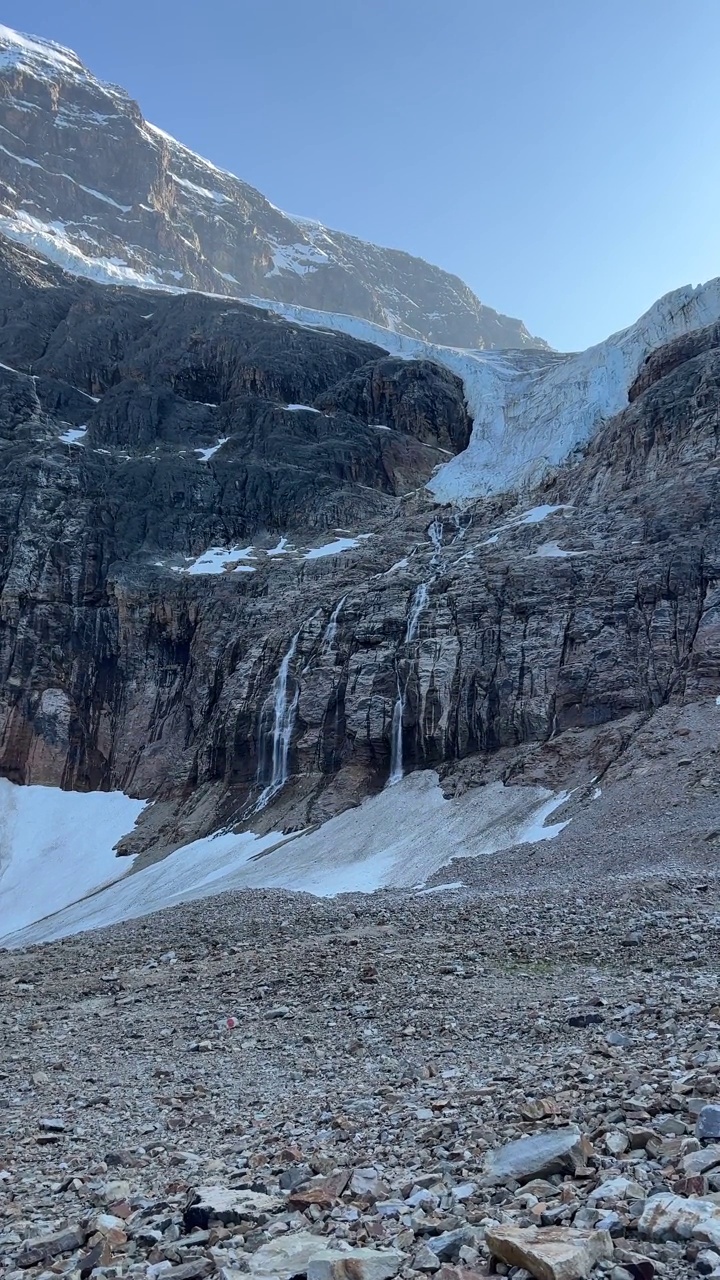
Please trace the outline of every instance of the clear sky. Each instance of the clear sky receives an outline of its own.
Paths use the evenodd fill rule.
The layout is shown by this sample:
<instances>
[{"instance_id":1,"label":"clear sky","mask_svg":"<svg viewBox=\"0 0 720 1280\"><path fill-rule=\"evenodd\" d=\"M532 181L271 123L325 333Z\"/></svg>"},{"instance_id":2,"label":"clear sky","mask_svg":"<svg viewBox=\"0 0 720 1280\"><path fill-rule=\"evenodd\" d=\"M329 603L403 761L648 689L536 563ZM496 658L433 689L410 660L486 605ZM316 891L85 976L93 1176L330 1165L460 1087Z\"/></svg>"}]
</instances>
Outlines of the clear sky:
<instances>
[{"instance_id":1,"label":"clear sky","mask_svg":"<svg viewBox=\"0 0 720 1280\"><path fill-rule=\"evenodd\" d=\"M630 322L666 290L720 274L720 181L718 170L720 107L720 0L29 0L4 0L0 20L9 25L68 44L99 77L126 86L151 120L203 155L255 185L278 206L377 242L407 249L461 275L486 303L524 319L530 329L561 349L582 348Z\"/></svg>"}]
</instances>

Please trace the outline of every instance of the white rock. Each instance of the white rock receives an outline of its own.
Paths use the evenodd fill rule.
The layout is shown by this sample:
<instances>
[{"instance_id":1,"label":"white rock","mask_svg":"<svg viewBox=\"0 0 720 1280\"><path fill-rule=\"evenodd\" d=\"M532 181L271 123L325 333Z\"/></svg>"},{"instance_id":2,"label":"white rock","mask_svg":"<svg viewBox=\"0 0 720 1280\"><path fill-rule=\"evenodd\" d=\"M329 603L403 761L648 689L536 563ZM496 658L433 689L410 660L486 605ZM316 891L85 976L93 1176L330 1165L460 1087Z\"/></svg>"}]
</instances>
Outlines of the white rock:
<instances>
[{"instance_id":1,"label":"white rock","mask_svg":"<svg viewBox=\"0 0 720 1280\"><path fill-rule=\"evenodd\" d=\"M702 1198L687 1198L669 1193L660 1193L647 1201L639 1222L639 1231L654 1240L690 1239L695 1233L695 1228L709 1220L716 1219L720 1227L720 1205L713 1200Z\"/></svg>"}]
</instances>

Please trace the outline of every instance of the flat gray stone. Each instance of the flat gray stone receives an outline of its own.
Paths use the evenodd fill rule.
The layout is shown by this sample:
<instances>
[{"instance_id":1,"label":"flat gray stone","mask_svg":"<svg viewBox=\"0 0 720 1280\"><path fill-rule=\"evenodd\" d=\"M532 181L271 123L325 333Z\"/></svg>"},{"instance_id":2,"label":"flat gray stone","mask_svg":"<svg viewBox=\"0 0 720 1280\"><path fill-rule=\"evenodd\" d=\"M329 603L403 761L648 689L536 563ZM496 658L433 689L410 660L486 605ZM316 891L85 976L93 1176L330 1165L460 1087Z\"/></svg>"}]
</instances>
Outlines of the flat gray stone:
<instances>
[{"instance_id":1,"label":"flat gray stone","mask_svg":"<svg viewBox=\"0 0 720 1280\"><path fill-rule=\"evenodd\" d=\"M555 1173L567 1171L573 1172L585 1163L581 1144L582 1136L579 1129L573 1126L563 1129L533 1134L510 1143L489 1153L485 1165L487 1174L499 1180L513 1180L524 1182L536 1177L545 1177Z\"/></svg>"}]
</instances>

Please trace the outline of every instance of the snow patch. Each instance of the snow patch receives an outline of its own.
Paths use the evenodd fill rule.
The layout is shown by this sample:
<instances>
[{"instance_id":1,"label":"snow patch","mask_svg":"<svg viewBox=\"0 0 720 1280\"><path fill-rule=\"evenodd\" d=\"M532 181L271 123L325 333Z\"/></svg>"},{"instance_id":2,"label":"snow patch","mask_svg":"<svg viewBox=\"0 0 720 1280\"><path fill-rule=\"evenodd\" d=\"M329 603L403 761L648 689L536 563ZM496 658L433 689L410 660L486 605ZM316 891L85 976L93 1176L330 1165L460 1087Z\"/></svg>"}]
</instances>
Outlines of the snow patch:
<instances>
[{"instance_id":1,"label":"snow patch","mask_svg":"<svg viewBox=\"0 0 720 1280\"><path fill-rule=\"evenodd\" d=\"M337 538L332 542L316 548L313 548L305 553L303 557L306 560L312 560L342 553L347 550L357 548L360 542L369 538L373 535L367 534L361 534L354 537L343 537Z\"/></svg>"},{"instance_id":2,"label":"snow patch","mask_svg":"<svg viewBox=\"0 0 720 1280\"><path fill-rule=\"evenodd\" d=\"M280 275L284 271L293 273L302 276L316 271L322 266L330 262L329 255L312 244L302 243L277 245L272 253L273 265L272 269L265 274L267 278Z\"/></svg>"},{"instance_id":3,"label":"snow patch","mask_svg":"<svg viewBox=\"0 0 720 1280\"><path fill-rule=\"evenodd\" d=\"M19 786L0 778L0 935L11 933L65 908L70 904L121 877L128 865L117 859L113 851L118 841L132 829L146 803L117 792L80 793L40 786ZM54 704L42 702L44 714L53 714Z\"/></svg>"},{"instance_id":4,"label":"snow patch","mask_svg":"<svg viewBox=\"0 0 720 1280\"><path fill-rule=\"evenodd\" d=\"M542 504L532 508L510 523L521 525L532 524L542 522L550 515L557 511L571 509L569 504L558 504L554 505L546 504Z\"/></svg>"},{"instance_id":5,"label":"snow patch","mask_svg":"<svg viewBox=\"0 0 720 1280\"><path fill-rule=\"evenodd\" d=\"M21 945L67 935L142 916L180 902L194 900L230 890L277 888L327 897L350 892L368 893L380 888L415 889L456 858L488 856L517 844L552 839L566 824L545 825L546 818L568 799L539 786L506 786L498 781L451 799L444 797L434 770L409 774L396 785L331 819L319 829L285 837L278 832L263 836L227 833L195 841L160 862L146 867L90 898L67 908L54 918L3 939L4 945Z\"/></svg>"},{"instance_id":6,"label":"snow patch","mask_svg":"<svg viewBox=\"0 0 720 1280\"><path fill-rule=\"evenodd\" d=\"M222 574L230 570L246 572L255 572L254 567L239 563L245 560L254 558L254 550L252 546L241 549L236 547L226 548L216 546L210 548L188 566L184 568L175 568L175 572L186 573L192 576Z\"/></svg>"},{"instance_id":7,"label":"snow patch","mask_svg":"<svg viewBox=\"0 0 720 1280\"><path fill-rule=\"evenodd\" d=\"M286 410L293 412L303 411L317 414L321 411L315 408L315 407L303 404L288 404L284 406Z\"/></svg>"},{"instance_id":8,"label":"snow patch","mask_svg":"<svg viewBox=\"0 0 720 1280\"><path fill-rule=\"evenodd\" d=\"M215 445L208 448L197 448L193 451L199 455L199 461L206 462L215 455L220 448L228 441L229 437L224 437L219 439Z\"/></svg>"},{"instance_id":9,"label":"snow patch","mask_svg":"<svg viewBox=\"0 0 720 1280\"><path fill-rule=\"evenodd\" d=\"M168 176L179 186L195 195L218 204L231 202L232 198L219 191L206 188L180 176L168 170Z\"/></svg>"},{"instance_id":10,"label":"snow patch","mask_svg":"<svg viewBox=\"0 0 720 1280\"><path fill-rule=\"evenodd\" d=\"M278 542L274 548L267 550L266 555L270 557L274 557L282 555L293 554L295 549L290 546L288 538L284 535L280 537Z\"/></svg>"},{"instance_id":11,"label":"snow patch","mask_svg":"<svg viewBox=\"0 0 720 1280\"><path fill-rule=\"evenodd\" d=\"M418 890L417 896L424 896L456 891L465 887L464 882L460 881L455 881L428 888L422 888Z\"/></svg>"},{"instance_id":12,"label":"snow patch","mask_svg":"<svg viewBox=\"0 0 720 1280\"><path fill-rule=\"evenodd\" d=\"M547 542L538 547L530 558L567 558L582 555L582 552L575 552L562 549L556 542Z\"/></svg>"},{"instance_id":13,"label":"snow patch","mask_svg":"<svg viewBox=\"0 0 720 1280\"><path fill-rule=\"evenodd\" d=\"M78 428L70 428L58 437L60 441L67 444L81 444L87 433L87 426Z\"/></svg>"},{"instance_id":14,"label":"snow patch","mask_svg":"<svg viewBox=\"0 0 720 1280\"><path fill-rule=\"evenodd\" d=\"M164 285L149 273L139 272L122 259L87 255L68 237L66 225L62 221L44 222L20 209L13 217L0 215L0 230L10 239L31 248L65 270L104 284L123 284L158 289L167 289Z\"/></svg>"}]
</instances>

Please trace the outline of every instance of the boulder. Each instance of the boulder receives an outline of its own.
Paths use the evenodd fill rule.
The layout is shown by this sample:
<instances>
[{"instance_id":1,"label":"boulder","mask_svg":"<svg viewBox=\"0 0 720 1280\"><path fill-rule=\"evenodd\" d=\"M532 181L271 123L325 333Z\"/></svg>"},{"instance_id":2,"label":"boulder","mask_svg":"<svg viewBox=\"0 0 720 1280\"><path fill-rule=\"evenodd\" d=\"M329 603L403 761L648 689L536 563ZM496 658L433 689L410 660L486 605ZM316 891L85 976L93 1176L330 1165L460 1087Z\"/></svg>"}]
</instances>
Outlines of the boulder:
<instances>
[{"instance_id":1,"label":"boulder","mask_svg":"<svg viewBox=\"0 0 720 1280\"><path fill-rule=\"evenodd\" d=\"M184 1211L184 1225L187 1232L207 1229L211 1224L234 1225L247 1220L261 1225L269 1216L282 1210L285 1206L284 1199L245 1189L239 1189L216 1185L198 1187L189 1197L190 1202Z\"/></svg>"},{"instance_id":2,"label":"boulder","mask_svg":"<svg viewBox=\"0 0 720 1280\"><path fill-rule=\"evenodd\" d=\"M261 1246L249 1259L249 1274L257 1280L288 1280L299 1275L305 1275L308 1280L388 1280L397 1274L406 1257L399 1250L377 1250L369 1248L343 1249L334 1246L326 1239L307 1232L298 1232L279 1237Z\"/></svg>"},{"instance_id":3,"label":"boulder","mask_svg":"<svg viewBox=\"0 0 720 1280\"><path fill-rule=\"evenodd\" d=\"M511 1266L523 1267L539 1280L585 1280L598 1262L610 1259L613 1253L613 1243L608 1232L560 1227L539 1228L535 1227L523 1228L511 1226L497 1226L486 1231L485 1241L493 1256Z\"/></svg>"},{"instance_id":4,"label":"boulder","mask_svg":"<svg viewBox=\"0 0 720 1280\"><path fill-rule=\"evenodd\" d=\"M684 1197L670 1193L660 1193L647 1201L639 1222L639 1232L656 1241L687 1240L693 1236L697 1227L709 1220L715 1220L720 1226L720 1204L708 1198Z\"/></svg>"},{"instance_id":5,"label":"boulder","mask_svg":"<svg viewBox=\"0 0 720 1280\"><path fill-rule=\"evenodd\" d=\"M491 1152L486 1159L486 1173L499 1181L512 1180L523 1182L536 1178L567 1171L574 1172L585 1163L585 1153L582 1146L582 1134L575 1126L558 1130L538 1133L521 1138Z\"/></svg>"},{"instance_id":6,"label":"boulder","mask_svg":"<svg viewBox=\"0 0 720 1280\"><path fill-rule=\"evenodd\" d=\"M696 1123L696 1134L699 1139L715 1141L720 1138L720 1103L714 1103L703 1106L698 1115Z\"/></svg>"}]
</instances>

